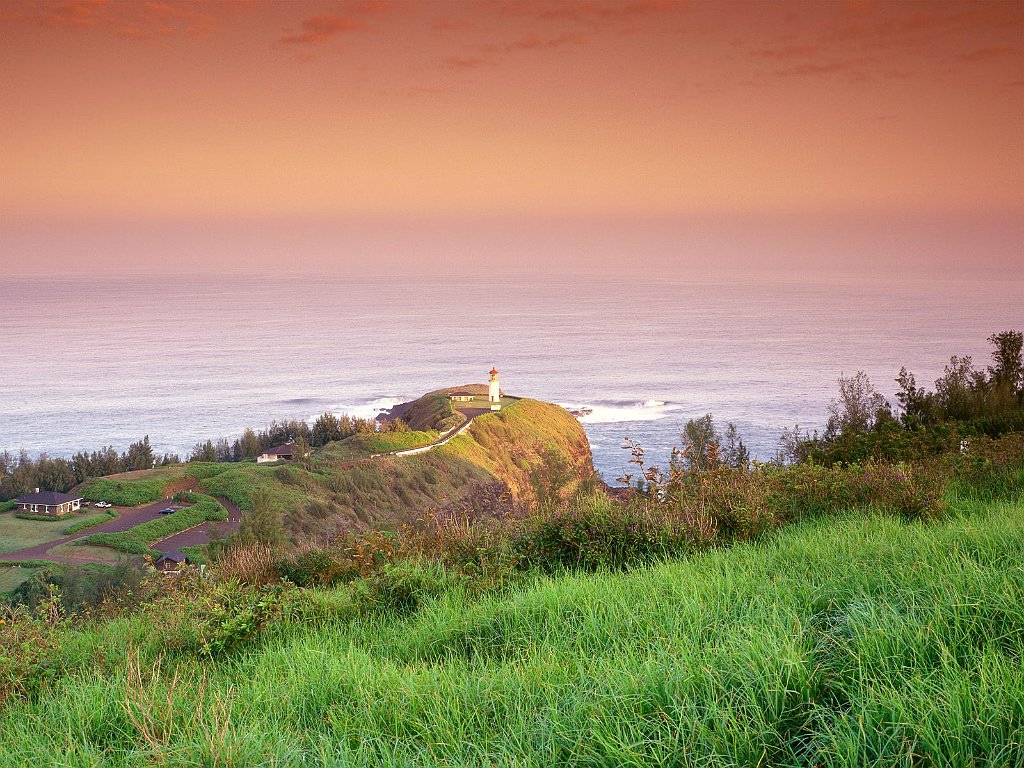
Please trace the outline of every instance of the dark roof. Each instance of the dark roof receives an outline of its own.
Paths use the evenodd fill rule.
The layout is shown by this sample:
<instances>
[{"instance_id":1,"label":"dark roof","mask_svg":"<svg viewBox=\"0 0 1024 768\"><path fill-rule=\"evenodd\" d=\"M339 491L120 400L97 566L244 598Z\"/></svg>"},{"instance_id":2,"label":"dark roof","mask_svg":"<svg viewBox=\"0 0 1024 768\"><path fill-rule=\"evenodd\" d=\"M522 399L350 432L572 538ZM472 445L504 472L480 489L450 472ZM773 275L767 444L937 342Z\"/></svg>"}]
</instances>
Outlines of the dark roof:
<instances>
[{"instance_id":1,"label":"dark roof","mask_svg":"<svg viewBox=\"0 0 1024 768\"><path fill-rule=\"evenodd\" d=\"M23 504L40 504L50 506L55 506L77 500L81 499L80 495L54 492L36 492L23 495L15 499L16 503Z\"/></svg>"},{"instance_id":2,"label":"dark roof","mask_svg":"<svg viewBox=\"0 0 1024 768\"><path fill-rule=\"evenodd\" d=\"M260 455L292 455L294 452L294 446L285 444L264 450Z\"/></svg>"},{"instance_id":3,"label":"dark roof","mask_svg":"<svg viewBox=\"0 0 1024 768\"><path fill-rule=\"evenodd\" d=\"M473 397L477 396L474 393L466 391L455 391L449 393L449 397Z\"/></svg>"},{"instance_id":4,"label":"dark roof","mask_svg":"<svg viewBox=\"0 0 1024 768\"><path fill-rule=\"evenodd\" d=\"M187 556L178 549L175 548L163 553L156 561L156 564L167 561L170 561L178 563L187 562Z\"/></svg>"}]
</instances>

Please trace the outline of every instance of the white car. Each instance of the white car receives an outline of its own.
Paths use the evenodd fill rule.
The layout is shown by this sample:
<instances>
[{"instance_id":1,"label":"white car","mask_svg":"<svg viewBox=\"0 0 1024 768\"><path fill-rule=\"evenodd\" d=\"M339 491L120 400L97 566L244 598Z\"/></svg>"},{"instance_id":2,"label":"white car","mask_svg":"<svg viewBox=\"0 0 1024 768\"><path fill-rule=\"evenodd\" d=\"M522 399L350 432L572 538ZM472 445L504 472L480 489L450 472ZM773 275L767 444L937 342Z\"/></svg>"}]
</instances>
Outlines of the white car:
<instances>
[{"instance_id":1,"label":"white car","mask_svg":"<svg viewBox=\"0 0 1024 768\"><path fill-rule=\"evenodd\" d=\"M106 502L100 501L101 502L96 502L95 506L98 508L108 508L112 506L111 504Z\"/></svg>"}]
</instances>

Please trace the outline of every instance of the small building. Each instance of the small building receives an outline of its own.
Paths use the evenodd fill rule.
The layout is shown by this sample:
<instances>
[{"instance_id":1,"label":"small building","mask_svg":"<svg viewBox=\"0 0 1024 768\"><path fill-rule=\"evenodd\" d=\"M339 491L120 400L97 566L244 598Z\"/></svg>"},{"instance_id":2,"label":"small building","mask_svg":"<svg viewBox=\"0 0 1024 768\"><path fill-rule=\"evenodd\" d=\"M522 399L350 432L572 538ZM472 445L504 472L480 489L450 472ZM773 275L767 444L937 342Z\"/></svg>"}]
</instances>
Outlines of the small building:
<instances>
[{"instance_id":1,"label":"small building","mask_svg":"<svg viewBox=\"0 0 1024 768\"><path fill-rule=\"evenodd\" d=\"M166 573L174 573L180 571L182 565L191 562L186 555L176 548L163 553L154 563L154 567L159 571Z\"/></svg>"},{"instance_id":2,"label":"small building","mask_svg":"<svg viewBox=\"0 0 1024 768\"><path fill-rule=\"evenodd\" d=\"M476 396L472 392L462 391L457 391L449 394L449 399L453 402L471 402L475 400Z\"/></svg>"},{"instance_id":3,"label":"small building","mask_svg":"<svg viewBox=\"0 0 1024 768\"><path fill-rule=\"evenodd\" d=\"M284 444L266 450L257 457L258 464L280 461L291 461L294 457L294 445L290 444Z\"/></svg>"},{"instance_id":4,"label":"small building","mask_svg":"<svg viewBox=\"0 0 1024 768\"><path fill-rule=\"evenodd\" d=\"M42 492L36 487L35 492L18 497L15 501L18 506L18 511L22 513L44 515L58 517L73 513L81 508L81 497L74 494L51 492Z\"/></svg>"}]
</instances>

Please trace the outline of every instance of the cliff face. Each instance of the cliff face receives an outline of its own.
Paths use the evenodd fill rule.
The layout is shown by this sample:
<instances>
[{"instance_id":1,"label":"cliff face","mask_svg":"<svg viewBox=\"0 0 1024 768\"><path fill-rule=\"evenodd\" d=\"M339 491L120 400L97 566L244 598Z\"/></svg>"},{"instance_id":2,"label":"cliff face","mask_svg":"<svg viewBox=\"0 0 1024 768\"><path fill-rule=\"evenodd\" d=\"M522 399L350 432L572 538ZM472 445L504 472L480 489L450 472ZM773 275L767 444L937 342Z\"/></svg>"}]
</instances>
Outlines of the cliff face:
<instances>
[{"instance_id":1,"label":"cliff face","mask_svg":"<svg viewBox=\"0 0 1024 768\"><path fill-rule=\"evenodd\" d=\"M568 498L575 494L582 484L590 481L594 473L590 448L585 432L576 418L559 406L530 399L521 399L501 411L477 417L467 431L437 451L446 456L468 461L482 468L505 485L515 500L531 504L546 503Z\"/></svg>"}]
</instances>

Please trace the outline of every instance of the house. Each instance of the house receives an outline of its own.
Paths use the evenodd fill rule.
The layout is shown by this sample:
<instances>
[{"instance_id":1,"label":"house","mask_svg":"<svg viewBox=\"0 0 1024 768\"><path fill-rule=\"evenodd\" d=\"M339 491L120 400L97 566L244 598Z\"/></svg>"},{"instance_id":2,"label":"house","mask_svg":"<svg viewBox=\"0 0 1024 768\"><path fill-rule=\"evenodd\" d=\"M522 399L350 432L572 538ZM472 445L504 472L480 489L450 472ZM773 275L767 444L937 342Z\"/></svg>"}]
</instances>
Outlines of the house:
<instances>
[{"instance_id":1,"label":"house","mask_svg":"<svg viewBox=\"0 0 1024 768\"><path fill-rule=\"evenodd\" d=\"M294 457L294 445L290 444L286 444L267 449L257 457L257 464L279 461L291 461Z\"/></svg>"},{"instance_id":2,"label":"house","mask_svg":"<svg viewBox=\"0 0 1024 768\"><path fill-rule=\"evenodd\" d=\"M158 570L165 573L174 573L179 571L182 565L190 562L187 556L178 549L171 549L161 555L154 563L154 567Z\"/></svg>"},{"instance_id":3,"label":"house","mask_svg":"<svg viewBox=\"0 0 1024 768\"><path fill-rule=\"evenodd\" d=\"M35 488L35 492L24 495L15 499L19 512L29 514L35 514L59 517L80 510L82 500L79 495L54 492L40 492L39 488Z\"/></svg>"},{"instance_id":4,"label":"house","mask_svg":"<svg viewBox=\"0 0 1024 768\"><path fill-rule=\"evenodd\" d=\"M472 402L477 397L472 392L462 391L457 391L455 392L449 393L449 399L453 402Z\"/></svg>"}]
</instances>

